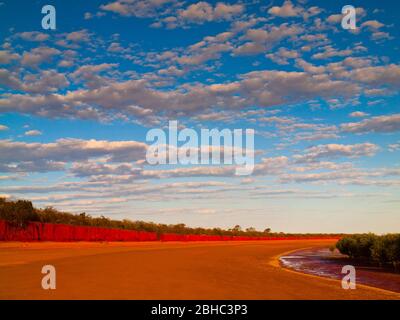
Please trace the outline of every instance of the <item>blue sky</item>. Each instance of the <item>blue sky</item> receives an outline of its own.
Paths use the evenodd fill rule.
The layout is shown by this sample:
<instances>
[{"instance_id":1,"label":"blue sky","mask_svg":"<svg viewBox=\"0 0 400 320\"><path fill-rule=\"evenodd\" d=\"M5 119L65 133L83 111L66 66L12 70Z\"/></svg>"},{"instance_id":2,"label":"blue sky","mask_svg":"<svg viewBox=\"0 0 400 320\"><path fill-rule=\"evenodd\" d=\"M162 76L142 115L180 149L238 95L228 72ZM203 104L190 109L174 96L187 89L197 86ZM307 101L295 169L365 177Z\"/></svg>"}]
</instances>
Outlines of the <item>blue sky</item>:
<instances>
[{"instance_id":1,"label":"blue sky","mask_svg":"<svg viewBox=\"0 0 400 320\"><path fill-rule=\"evenodd\" d=\"M191 226L231 227L237 224L290 232L394 232L399 230L400 119L399 104L400 71L399 58L399 3L387 1L242 1L102 0L98 1L1 1L0 9L0 194L7 197L31 199L38 207L52 206L67 211L168 223L185 223ZM234 176L226 166L176 166L150 167L145 160L147 130L154 128L164 128L170 120L178 120L181 125L198 130L202 128L255 129L256 166L253 175L245 177ZM56 8L57 30L44 30L41 26L41 7L50 3ZM342 7L349 4L356 8L356 30L346 30L341 27Z\"/></svg>"}]
</instances>

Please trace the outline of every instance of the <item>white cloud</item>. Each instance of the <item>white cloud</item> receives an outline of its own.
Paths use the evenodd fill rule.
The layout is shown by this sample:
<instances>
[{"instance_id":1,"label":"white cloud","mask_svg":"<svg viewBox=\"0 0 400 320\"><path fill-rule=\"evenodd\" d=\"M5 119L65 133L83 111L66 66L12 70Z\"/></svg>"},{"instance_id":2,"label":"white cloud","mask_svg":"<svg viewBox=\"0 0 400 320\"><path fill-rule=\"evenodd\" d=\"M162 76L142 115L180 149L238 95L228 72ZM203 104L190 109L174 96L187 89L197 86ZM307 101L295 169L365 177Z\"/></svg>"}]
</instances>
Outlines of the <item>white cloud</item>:
<instances>
[{"instance_id":1,"label":"white cloud","mask_svg":"<svg viewBox=\"0 0 400 320\"><path fill-rule=\"evenodd\" d=\"M291 1L287 0L288 1L285 1L281 7L277 6L271 7L268 11L269 14L281 17L295 17L300 15L304 10L304 9L299 7L295 7Z\"/></svg>"},{"instance_id":2,"label":"white cloud","mask_svg":"<svg viewBox=\"0 0 400 320\"><path fill-rule=\"evenodd\" d=\"M379 29L384 26L384 24L376 20L370 20L363 22L361 25L361 27L365 27L376 30L377 29Z\"/></svg>"},{"instance_id":3,"label":"white cloud","mask_svg":"<svg viewBox=\"0 0 400 320\"><path fill-rule=\"evenodd\" d=\"M388 149L390 152L394 152L398 150L400 150L400 140L399 142L391 144L388 145Z\"/></svg>"},{"instance_id":4,"label":"white cloud","mask_svg":"<svg viewBox=\"0 0 400 320\"><path fill-rule=\"evenodd\" d=\"M0 50L0 64L8 64L12 62L14 60L16 60L20 58L19 54L13 53L7 50Z\"/></svg>"},{"instance_id":5,"label":"white cloud","mask_svg":"<svg viewBox=\"0 0 400 320\"><path fill-rule=\"evenodd\" d=\"M144 159L147 148L147 144L135 141L112 141L96 140L66 139L60 139L55 142L47 143L30 143L5 140L0 140L0 163L9 163L29 161L59 161L66 162L81 161L99 157L109 157L109 161L114 162L132 162L137 160Z\"/></svg>"},{"instance_id":6,"label":"white cloud","mask_svg":"<svg viewBox=\"0 0 400 320\"><path fill-rule=\"evenodd\" d=\"M38 136L42 135L42 132L38 130L30 130L25 132L25 136Z\"/></svg>"},{"instance_id":7,"label":"white cloud","mask_svg":"<svg viewBox=\"0 0 400 320\"><path fill-rule=\"evenodd\" d=\"M44 62L48 62L56 55L62 53L58 50L53 48L47 47L37 47L28 52L26 50L23 54L21 62L22 65L35 66L39 65Z\"/></svg>"},{"instance_id":8,"label":"white cloud","mask_svg":"<svg viewBox=\"0 0 400 320\"><path fill-rule=\"evenodd\" d=\"M378 178L390 176L398 176L400 173L398 170L383 170L381 169L368 171L364 171L356 169L350 170L342 170L336 171L315 173L297 174L284 174L279 177L281 183L290 183L294 182L299 183L304 183L321 182L323 183L334 182L342 184L367 185L365 186L372 185L387 186L400 185L400 181L386 180L380 180L368 179L371 178Z\"/></svg>"},{"instance_id":9,"label":"white cloud","mask_svg":"<svg viewBox=\"0 0 400 320\"><path fill-rule=\"evenodd\" d=\"M21 80L20 76L16 72L12 72L5 69L0 69L0 84L11 89L21 91L25 93L31 92L32 93L40 93L53 92L58 90L69 85L69 82L64 74L59 73L54 70L42 70L37 73L26 73Z\"/></svg>"},{"instance_id":10,"label":"white cloud","mask_svg":"<svg viewBox=\"0 0 400 320\"><path fill-rule=\"evenodd\" d=\"M390 40L394 38L387 32L383 32L379 31L380 32L373 32L371 38L371 39L375 41L386 40Z\"/></svg>"},{"instance_id":11,"label":"white cloud","mask_svg":"<svg viewBox=\"0 0 400 320\"><path fill-rule=\"evenodd\" d=\"M204 1L197 2L199 3L192 4L185 9L179 11L179 17L185 20L196 23L202 23L206 21L224 20L228 20L237 15L241 14L244 10L244 6L240 4L236 4L232 5L221 2L217 3L215 7Z\"/></svg>"},{"instance_id":12,"label":"white cloud","mask_svg":"<svg viewBox=\"0 0 400 320\"><path fill-rule=\"evenodd\" d=\"M400 65L396 64L389 64L384 66L374 66L354 69L354 70L350 72L350 75L354 80L368 84L373 85L382 86L380 85L400 86Z\"/></svg>"},{"instance_id":13,"label":"white cloud","mask_svg":"<svg viewBox=\"0 0 400 320\"><path fill-rule=\"evenodd\" d=\"M329 23L336 24L341 22L343 17L342 14L335 14L328 16L327 20Z\"/></svg>"},{"instance_id":14,"label":"white cloud","mask_svg":"<svg viewBox=\"0 0 400 320\"><path fill-rule=\"evenodd\" d=\"M179 2L174 0L119 0L103 5L101 5L100 8L105 11L111 12L125 16L132 16L144 18L149 17L155 17L160 15L164 15L170 12L170 8L180 4Z\"/></svg>"},{"instance_id":15,"label":"white cloud","mask_svg":"<svg viewBox=\"0 0 400 320\"><path fill-rule=\"evenodd\" d=\"M388 115L372 117L359 122L342 124L341 129L345 132L359 133L378 132L395 132L400 130L400 114L391 114L393 115Z\"/></svg>"},{"instance_id":16,"label":"white cloud","mask_svg":"<svg viewBox=\"0 0 400 320\"><path fill-rule=\"evenodd\" d=\"M279 50L273 53L269 54L268 54L265 56L271 59L271 60L280 65L287 65L289 64L288 60L293 59L295 59L299 57L299 55L298 51L294 50L289 50L285 48L279 48Z\"/></svg>"},{"instance_id":17,"label":"white cloud","mask_svg":"<svg viewBox=\"0 0 400 320\"><path fill-rule=\"evenodd\" d=\"M307 149L306 150L305 154L299 155L301 154L295 155L293 157L297 163L310 162L316 161L322 159L332 159L342 157L348 157L352 158L364 156L373 156L377 152L379 148L377 145L370 143L363 143L359 144L350 145L336 144L329 144L314 146Z\"/></svg>"},{"instance_id":18,"label":"white cloud","mask_svg":"<svg viewBox=\"0 0 400 320\"><path fill-rule=\"evenodd\" d=\"M328 59L334 57L341 57L348 56L353 54L353 51L349 49L339 50L338 50L334 48L330 45L324 47L322 52L316 53L311 57L314 59Z\"/></svg>"},{"instance_id":19,"label":"white cloud","mask_svg":"<svg viewBox=\"0 0 400 320\"><path fill-rule=\"evenodd\" d=\"M361 111L357 111L350 113L349 116L355 118L360 118L369 116L369 114Z\"/></svg>"},{"instance_id":20,"label":"white cloud","mask_svg":"<svg viewBox=\"0 0 400 320\"><path fill-rule=\"evenodd\" d=\"M268 51L272 48L278 43L285 39L299 35L303 30L302 26L295 25L291 25L284 23L278 26L273 26L266 30L264 29L248 29L245 34L242 38L248 41L235 48L234 52L233 50L234 55L246 55L255 54Z\"/></svg>"},{"instance_id":21,"label":"white cloud","mask_svg":"<svg viewBox=\"0 0 400 320\"><path fill-rule=\"evenodd\" d=\"M105 117L111 112L120 112L129 117L141 117L132 106L136 106L145 109L152 110L154 115L162 113L174 115L184 111L187 115L201 113L216 106L223 109L245 108L253 105L257 105L265 107L304 101L317 97L329 99L333 96L347 98L353 96L359 92L360 88L357 84L344 81L332 80L326 75L312 75L302 72L276 71L254 71L240 76L240 80L224 84L202 85L187 85L169 91L152 89L146 80L131 80L123 82L113 82L95 89L69 91L64 94L42 95L31 95L13 94L5 96L0 99L0 106L4 112L9 110L46 116L57 116L85 118L100 118Z\"/></svg>"},{"instance_id":22,"label":"white cloud","mask_svg":"<svg viewBox=\"0 0 400 320\"><path fill-rule=\"evenodd\" d=\"M71 32L66 35L66 39L73 42L88 42L90 39L90 35L88 31L89 30L84 29L83 30Z\"/></svg>"},{"instance_id":23,"label":"white cloud","mask_svg":"<svg viewBox=\"0 0 400 320\"><path fill-rule=\"evenodd\" d=\"M113 80L103 74L105 73L109 73L119 65L115 63L104 63L96 65L82 65L73 72L68 75L73 79L75 83L83 83L86 87L94 89L108 84L108 83Z\"/></svg>"},{"instance_id":24,"label":"white cloud","mask_svg":"<svg viewBox=\"0 0 400 320\"><path fill-rule=\"evenodd\" d=\"M45 33L34 31L30 32L22 32L17 34L17 36L24 40L28 41L39 42L46 41L49 37L49 35Z\"/></svg>"}]
</instances>

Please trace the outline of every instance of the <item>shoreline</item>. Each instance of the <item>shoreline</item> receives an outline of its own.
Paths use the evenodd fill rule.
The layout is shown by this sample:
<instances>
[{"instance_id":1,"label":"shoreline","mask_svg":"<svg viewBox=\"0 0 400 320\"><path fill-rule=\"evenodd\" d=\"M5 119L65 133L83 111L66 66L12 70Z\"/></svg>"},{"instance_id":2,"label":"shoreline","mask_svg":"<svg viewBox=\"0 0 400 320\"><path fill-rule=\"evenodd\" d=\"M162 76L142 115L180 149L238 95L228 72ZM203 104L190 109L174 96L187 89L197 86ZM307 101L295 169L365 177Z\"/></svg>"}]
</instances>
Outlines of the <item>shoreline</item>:
<instances>
[{"instance_id":1,"label":"shoreline","mask_svg":"<svg viewBox=\"0 0 400 320\"><path fill-rule=\"evenodd\" d=\"M298 249L290 250L278 255L274 256L270 261L270 265L274 267L279 268L287 272L298 274L308 277L316 279L324 279L341 285L341 280L326 276L322 275L318 275L305 272L283 265L280 259L284 256L297 252L309 249L318 248L322 247L305 247ZM362 283L357 283L356 288L360 287L366 289L368 289L387 294L394 294L398 296L398 299L400 299L400 293L395 291Z\"/></svg>"}]
</instances>

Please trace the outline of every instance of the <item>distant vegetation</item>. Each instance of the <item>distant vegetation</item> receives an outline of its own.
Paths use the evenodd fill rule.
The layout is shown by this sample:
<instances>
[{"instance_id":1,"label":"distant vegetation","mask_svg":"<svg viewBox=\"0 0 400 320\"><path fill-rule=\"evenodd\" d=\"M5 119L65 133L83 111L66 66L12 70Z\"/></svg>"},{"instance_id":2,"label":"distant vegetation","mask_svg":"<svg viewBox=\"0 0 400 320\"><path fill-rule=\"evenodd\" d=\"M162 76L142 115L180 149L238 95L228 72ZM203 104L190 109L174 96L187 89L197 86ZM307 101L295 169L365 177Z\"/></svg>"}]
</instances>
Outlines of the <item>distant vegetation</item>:
<instances>
[{"instance_id":1,"label":"distant vegetation","mask_svg":"<svg viewBox=\"0 0 400 320\"><path fill-rule=\"evenodd\" d=\"M364 260L381 265L390 265L396 268L400 268L400 234L389 234L380 236L371 233L367 234L361 234L345 236L336 243L336 248L343 254L347 255L351 258Z\"/></svg>"},{"instance_id":2,"label":"distant vegetation","mask_svg":"<svg viewBox=\"0 0 400 320\"><path fill-rule=\"evenodd\" d=\"M220 228L192 228L188 227L184 224L161 224L150 222L125 220L112 220L103 216L99 217L92 217L84 213L78 214L73 214L59 211L51 207L40 209L34 208L31 202L26 200L21 200L11 201L4 198L0 198L0 219L8 221L19 227L25 227L28 222L37 222L86 226L90 226L112 228L142 231L155 232L159 234L172 233L176 234L213 235L246 236L254 236L258 237L265 236L277 237L294 236L319 236L315 234L293 234L273 233L269 227L262 231L258 231L254 228L247 228L243 230L238 224L230 229L225 230ZM320 236L338 236L324 234Z\"/></svg>"}]
</instances>

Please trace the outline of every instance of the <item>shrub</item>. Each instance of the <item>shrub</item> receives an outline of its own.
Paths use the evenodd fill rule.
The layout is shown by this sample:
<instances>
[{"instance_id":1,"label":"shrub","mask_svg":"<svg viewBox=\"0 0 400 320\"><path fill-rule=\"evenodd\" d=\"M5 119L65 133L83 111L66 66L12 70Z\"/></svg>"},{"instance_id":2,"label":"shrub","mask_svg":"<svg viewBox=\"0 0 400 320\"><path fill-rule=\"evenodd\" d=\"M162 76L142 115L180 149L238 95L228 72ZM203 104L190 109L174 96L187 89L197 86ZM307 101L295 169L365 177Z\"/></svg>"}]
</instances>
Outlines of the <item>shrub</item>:
<instances>
[{"instance_id":1,"label":"shrub","mask_svg":"<svg viewBox=\"0 0 400 320\"><path fill-rule=\"evenodd\" d=\"M39 217L31 202L26 200L20 200L13 202L6 201L5 199L0 199L0 218L4 219L19 227L25 227L29 221L39 221Z\"/></svg>"},{"instance_id":2,"label":"shrub","mask_svg":"<svg viewBox=\"0 0 400 320\"><path fill-rule=\"evenodd\" d=\"M378 238L374 244L371 250L371 257L373 261L382 264L388 263L397 268L400 266L400 234L388 234Z\"/></svg>"},{"instance_id":3,"label":"shrub","mask_svg":"<svg viewBox=\"0 0 400 320\"><path fill-rule=\"evenodd\" d=\"M400 267L400 234L390 234L379 236L372 234L360 234L356 235L346 236L340 239L336 244L336 248L343 254L347 255L351 258L362 259L366 259L371 262L381 265L391 265L396 268Z\"/></svg>"},{"instance_id":4,"label":"shrub","mask_svg":"<svg viewBox=\"0 0 400 320\"><path fill-rule=\"evenodd\" d=\"M385 246L383 239L380 237L379 237L374 244L371 249L371 259L372 261L381 265L382 265L384 261L387 261Z\"/></svg>"}]
</instances>

